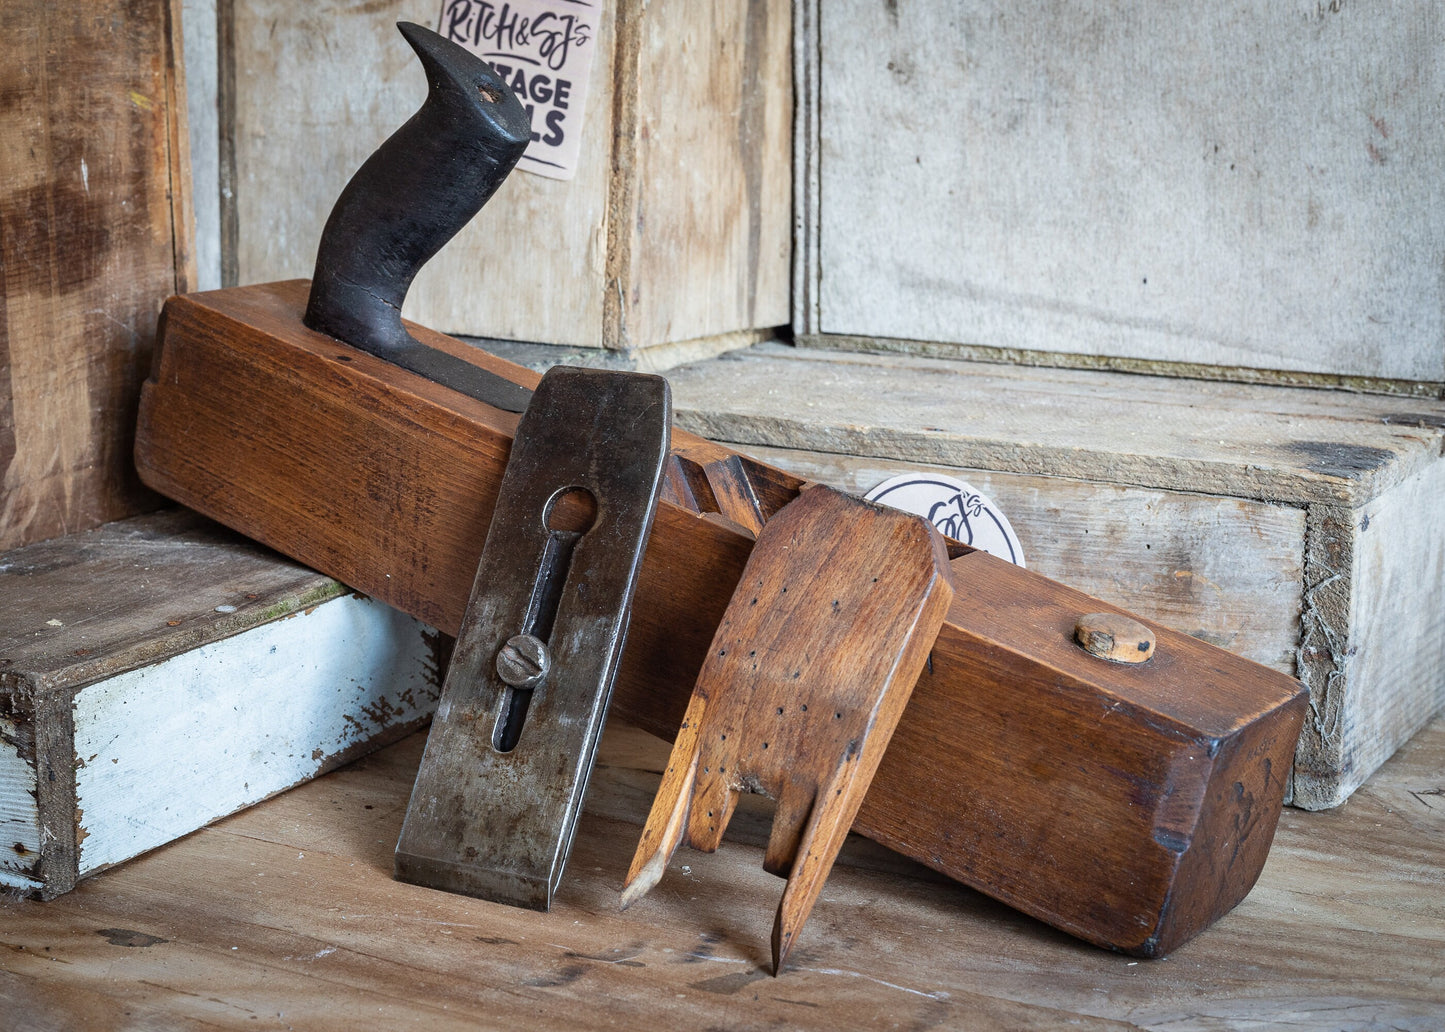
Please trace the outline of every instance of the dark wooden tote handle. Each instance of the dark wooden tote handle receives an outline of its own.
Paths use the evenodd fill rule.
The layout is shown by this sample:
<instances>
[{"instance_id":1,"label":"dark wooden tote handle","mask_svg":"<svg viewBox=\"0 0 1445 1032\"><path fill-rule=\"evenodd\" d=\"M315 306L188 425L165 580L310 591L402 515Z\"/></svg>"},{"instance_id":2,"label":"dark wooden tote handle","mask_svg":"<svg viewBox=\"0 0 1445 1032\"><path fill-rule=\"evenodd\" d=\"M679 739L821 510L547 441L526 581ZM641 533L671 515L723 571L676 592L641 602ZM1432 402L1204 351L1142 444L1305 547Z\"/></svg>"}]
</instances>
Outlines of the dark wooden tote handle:
<instances>
[{"instance_id":1,"label":"dark wooden tote handle","mask_svg":"<svg viewBox=\"0 0 1445 1032\"><path fill-rule=\"evenodd\" d=\"M415 274L485 205L520 159L531 137L530 119L524 107L485 61L429 29L404 21L397 26L422 63L430 87L424 105L365 161L340 194L322 233L304 321L305 325L512 412L524 409L530 393L492 377L468 388L475 376L466 364L418 343L401 323L401 308Z\"/></svg>"}]
</instances>

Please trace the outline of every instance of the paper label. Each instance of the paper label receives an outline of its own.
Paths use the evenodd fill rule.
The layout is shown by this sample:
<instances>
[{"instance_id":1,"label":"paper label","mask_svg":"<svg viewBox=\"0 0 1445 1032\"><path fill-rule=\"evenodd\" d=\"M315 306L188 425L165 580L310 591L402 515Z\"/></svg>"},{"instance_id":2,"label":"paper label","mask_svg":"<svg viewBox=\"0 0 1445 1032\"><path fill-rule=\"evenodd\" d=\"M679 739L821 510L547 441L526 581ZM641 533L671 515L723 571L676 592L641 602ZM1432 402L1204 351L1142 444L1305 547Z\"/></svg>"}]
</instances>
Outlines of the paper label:
<instances>
[{"instance_id":1,"label":"paper label","mask_svg":"<svg viewBox=\"0 0 1445 1032\"><path fill-rule=\"evenodd\" d=\"M920 473L897 476L877 485L866 494L865 498L925 517L944 535L1020 566L1025 565L1021 546L1007 518L993 501L966 482L942 474Z\"/></svg>"},{"instance_id":2,"label":"paper label","mask_svg":"<svg viewBox=\"0 0 1445 1032\"><path fill-rule=\"evenodd\" d=\"M443 0L438 32L486 60L513 91L531 116L532 140L517 167L552 179L571 180L576 172L580 150L582 119L601 10L601 0L509 0L499 3L488 0Z\"/></svg>"}]
</instances>

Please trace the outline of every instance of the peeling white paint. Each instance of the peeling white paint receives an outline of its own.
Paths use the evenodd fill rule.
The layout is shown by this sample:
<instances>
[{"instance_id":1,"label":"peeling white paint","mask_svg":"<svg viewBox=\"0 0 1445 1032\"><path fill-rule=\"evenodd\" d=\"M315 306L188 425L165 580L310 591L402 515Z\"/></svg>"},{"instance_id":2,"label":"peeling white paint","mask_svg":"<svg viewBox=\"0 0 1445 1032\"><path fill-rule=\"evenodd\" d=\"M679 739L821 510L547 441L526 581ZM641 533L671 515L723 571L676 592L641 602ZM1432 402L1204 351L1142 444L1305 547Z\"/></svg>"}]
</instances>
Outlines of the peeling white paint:
<instances>
[{"instance_id":1,"label":"peeling white paint","mask_svg":"<svg viewBox=\"0 0 1445 1032\"><path fill-rule=\"evenodd\" d=\"M77 771L80 876L156 847L316 775L339 752L393 727L419 721L434 709L437 689L428 675L431 664L424 625L374 600L345 595L311 610L82 689L75 701L75 753L86 762Z\"/></svg>"},{"instance_id":2,"label":"peeling white paint","mask_svg":"<svg viewBox=\"0 0 1445 1032\"><path fill-rule=\"evenodd\" d=\"M27 889L38 888L41 883L27 872L39 855L42 831L35 791L37 784L36 768L33 762L23 757L17 745L18 727L7 718L0 718L0 886Z\"/></svg>"}]
</instances>

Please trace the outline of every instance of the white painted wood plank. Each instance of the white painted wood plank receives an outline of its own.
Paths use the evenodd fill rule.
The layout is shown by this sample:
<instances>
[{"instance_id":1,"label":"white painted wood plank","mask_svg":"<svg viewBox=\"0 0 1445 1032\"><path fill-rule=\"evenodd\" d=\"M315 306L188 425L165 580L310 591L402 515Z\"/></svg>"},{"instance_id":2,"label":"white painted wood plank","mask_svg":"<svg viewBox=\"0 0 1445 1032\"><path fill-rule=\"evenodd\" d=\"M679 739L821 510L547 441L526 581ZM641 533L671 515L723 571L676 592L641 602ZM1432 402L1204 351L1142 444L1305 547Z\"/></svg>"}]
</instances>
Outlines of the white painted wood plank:
<instances>
[{"instance_id":1,"label":"white painted wood plank","mask_svg":"<svg viewBox=\"0 0 1445 1032\"><path fill-rule=\"evenodd\" d=\"M818 5L820 218L817 257L821 332L1156 360L1439 382L1445 379L1445 150L1445 8L1432 0L1393 0L1374 4L1240 0L1189 6L1108 1L1083 7L1036 0L987 0L969 5L832 0Z\"/></svg>"},{"instance_id":2,"label":"white painted wood plank","mask_svg":"<svg viewBox=\"0 0 1445 1032\"><path fill-rule=\"evenodd\" d=\"M144 852L328 769L347 749L388 730L414 726L433 710L439 685L425 626L373 600L349 595L281 620L82 689L74 702L79 871L82 876Z\"/></svg>"},{"instance_id":3,"label":"white painted wood plank","mask_svg":"<svg viewBox=\"0 0 1445 1032\"><path fill-rule=\"evenodd\" d=\"M41 825L36 793L37 776L34 760L25 756L19 744L20 731L15 722L0 716L0 886L27 890L40 887L41 881L33 876L32 869L41 848Z\"/></svg>"},{"instance_id":4,"label":"white painted wood plank","mask_svg":"<svg viewBox=\"0 0 1445 1032\"><path fill-rule=\"evenodd\" d=\"M1058 477L1044 477L752 446L748 453L803 477L860 494L898 473L937 471L960 477L988 495L1008 515L1033 571L1293 676L1300 629L1304 512L1297 508L1191 493L1130 488Z\"/></svg>"}]
</instances>

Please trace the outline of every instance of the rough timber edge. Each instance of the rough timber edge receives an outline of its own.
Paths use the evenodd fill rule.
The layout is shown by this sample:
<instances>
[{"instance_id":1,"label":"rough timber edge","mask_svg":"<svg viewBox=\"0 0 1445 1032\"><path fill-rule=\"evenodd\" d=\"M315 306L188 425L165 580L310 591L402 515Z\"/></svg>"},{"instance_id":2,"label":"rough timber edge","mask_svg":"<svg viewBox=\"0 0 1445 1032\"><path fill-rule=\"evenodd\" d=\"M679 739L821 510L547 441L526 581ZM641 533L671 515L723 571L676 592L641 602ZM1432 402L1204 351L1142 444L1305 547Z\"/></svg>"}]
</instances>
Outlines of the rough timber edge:
<instances>
[{"instance_id":1,"label":"rough timber edge","mask_svg":"<svg viewBox=\"0 0 1445 1032\"><path fill-rule=\"evenodd\" d=\"M820 0L794 0L793 51L794 73L793 168L793 198L794 242L792 279L793 327L800 341L811 339L820 330L820 306L819 301L821 270L819 261L821 160L820 111L821 63Z\"/></svg>"},{"instance_id":2,"label":"rough timber edge","mask_svg":"<svg viewBox=\"0 0 1445 1032\"><path fill-rule=\"evenodd\" d=\"M651 373L661 373L680 366L705 361L779 338L779 329L761 328L734 331L681 341L660 343L649 347L620 350L598 347L576 347L465 336L455 338L479 347L498 357L538 372L563 364L587 367Z\"/></svg>"},{"instance_id":3,"label":"rough timber edge","mask_svg":"<svg viewBox=\"0 0 1445 1032\"><path fill-rule=\"evenodd\" d=\"M1308 810L1326 809L1341 804L1365 777L1358 772L1341 770L1345 749L1342 714L1353 686L1347 675L1347 653L1350 647L1350 602L1352 585L1354 512L1342 506L1310 505L1306 509L1300 640L1296 655L1296 675L1310 692L1286 795L1288 804Z\"/></svg>"},{"instance_id":4,"label":"rough timber edge","mask_svg":"<svg viewBox=\"0 0 1445 1032\"><path fill-rule=\"evenodd\" d=\"M35 870L42 852L42 826L37 795L38 781L33 743L11 713L0 712L0 824L3 828L0 850L0 893L10 890L27 891L38 889L43 885Z\"/></svg>"},{"instance_id":5,"label":"rough timber edge","mask_svg":"<svg viewBox=\"0 0 1445 1032\"><path fill-rule=\"evenodd\" d=\"M630 340L625 283L633 264L632 251L638 192L635 176L640 95L639 69L641 64L642 45L641 4L622 2L614 7L614 91L612 101L612 138L606 209L602 315L602 347L610 351L627 350Z\"/></svg>"},{"instance_id":6,"label":"rough timber edge","mask_svg":"<svg viewBox=\"0 0 1445 1032\"><path fill-rule=\"evenodd\" d=\"M34 779L33 785L35 834L39 847L27 870L0 868L0 890L17 892L43 899L51 899L73 888L78 878L78 855L77 820L55 822L51 816L60 813L74 813L75 783L73 710L68 697L62 701L53 694L34 697L28 714L32 722L29 741L0 742L0 747L12 752L21 767L27 768Z\"/></svg>"},{"instance_id":7,"label":"rough timber edge","mask_svg":"<svg viewBox=\"0 0 1445 1032\"><path fill-rule=\"evenodd\" d=\"M1445 381L1418 381L1387 378L1157 360L1119 356L1059 352L995 346L841 334L807 332L798 334L797 345L810 348L857 353L892 354L1024 366L1120 372L1184 379L1333 390L1439 400L1445 400Z\"/></svg>"}]
</instances>

